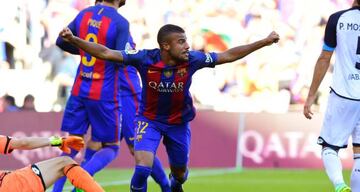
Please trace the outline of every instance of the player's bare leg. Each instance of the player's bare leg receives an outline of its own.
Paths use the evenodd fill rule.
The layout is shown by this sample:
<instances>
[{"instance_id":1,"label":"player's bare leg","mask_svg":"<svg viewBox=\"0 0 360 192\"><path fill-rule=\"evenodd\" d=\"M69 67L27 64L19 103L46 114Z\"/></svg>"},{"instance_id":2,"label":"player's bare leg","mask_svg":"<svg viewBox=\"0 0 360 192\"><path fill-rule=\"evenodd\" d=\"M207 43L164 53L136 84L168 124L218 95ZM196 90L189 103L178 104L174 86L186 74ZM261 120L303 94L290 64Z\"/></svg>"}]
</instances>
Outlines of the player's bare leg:
<instances>
[{"instance_id":1,"label":"player's bare leg","mask_svg":"<svg viewBox=\"0 0 360 192\"><path fill-rule=\"evenodd\" d=\"M66 181L66 177L58 177L60 178L56 178L58 179L54 185L53 190L51 191L55 192L59 192L63 190L63 187ZM61 157L66 157L64 158L68 157L73 158L77 155L79 151L77 151L73 149L71 149L71 153L69 154L63 153L62 152ZM76 136L84 138L84 135L74 134L68 134L71 136Z\"/></svg>"},{"instance_id":2,"label":"player's bare leg","mask_svg":"<svg viewBox=\"0 0 360 192\"><path fill-rule=\"evenodd\" d=\"M76 164L76 162L71 158L67 156L60 156L62 157L58 157L40 162L35 164L40 170L43 179L46 187L47 188L54 184L55 181L59 178L65 175L63 173L63 168L67 165L72 164Z\"/></svg>"},{"instance_id":3,"label":"player's bare leg","mask_svg":"<svg viewBox=\"0 0 360 192\"><path fill-rule=\"evenodd\" d=\"M79 167L75 161L71 158L67 156L58 157L40 162L35 164L39 170L34 170L36 168L32 168L34 172L41 175L44 182L46 188L50 187L59 178L66 175L73 185L87 191L99 192L104 191L93 179L86 171ZM39 171L39 173L36 172Z\"/></svg>"},{"instance_id":4,"label":"player's bare leg","mask_svg":"<svg viewBox=\"0 0 360 192\"><path fill-rule=\"evenodd\" d=\"M91 140L90 139L87 143L87 147L84 160L81 165L84 170L85 170L92 176L96 173L101 170L105 167L111 162L115 159L118 153L120 142L107 143L103 143ZM82 191L77 189L76 189L72 191Z\"/></svg>"}]
</instances>

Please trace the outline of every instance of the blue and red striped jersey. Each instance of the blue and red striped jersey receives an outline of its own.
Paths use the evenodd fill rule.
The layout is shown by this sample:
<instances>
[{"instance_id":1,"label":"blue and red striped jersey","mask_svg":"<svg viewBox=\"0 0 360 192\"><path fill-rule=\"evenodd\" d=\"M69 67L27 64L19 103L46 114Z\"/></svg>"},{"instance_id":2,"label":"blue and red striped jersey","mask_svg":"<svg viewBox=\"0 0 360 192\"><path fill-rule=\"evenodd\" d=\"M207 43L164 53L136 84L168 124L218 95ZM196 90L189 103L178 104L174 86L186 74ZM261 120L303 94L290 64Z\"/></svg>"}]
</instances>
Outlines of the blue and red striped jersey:
<instances>
[{"instance_id":1,"label":"blue and red striped jersey","mask_svg":"<svg viewBox=\"0 0 360 192\"><path fill-rule=\"evenodd\" d=\"M214 67L217 60L217 53L207 53L196 51L190 51L189 56L189 61L173 66L168 65L161 60L160 51L159 49L153 49L151 50L126 50L121 52L124 58L124 65L132 65L137 68L142 80L142 96L139 110L139 114L149 119L169 124L181 124L191 121L195 116L195 110L189 89L192 81L192 75L198 70L205 67Z\"/></svg>"},{"instance_id":2,"label":"blue and red striped jersey","mask_svg":"<svg viewBox=\"0 0 360 192\"><path fill-rule=\"evenodd\" d=\"M101 60L91 56L87 53L81 50L76 49L72 46L62 40L62 38L58 38L57 45L64 50L73 53L80 53L81 58L74 84L72 90L72 95L83 97L95 100L113 100L118 101L121 94L128 95L138 93L140 90L140 83L135 69L121 67L113 62ZM125 50L130 44L130 46L134 45L129 30L129 23L124 17L119 14L115 8L102 5L96 5L82 10L68 26L73 33L75 35L83 39L104 45L112 49Z\"/></svg>"},{"instance_id":3,"label":"blue and red striped jersey","mask_svg":"<svg viewBox=\"0 0 360 192\"><path fill-rule=\"evenodd\" d=\"M135 95L136 94L140 93L141 91L140 81L136 68L130 65L125 66L123 65L122 65L120 74L119 78L120 80L120 84L121 96ZM128 50L131 50L136 48L136 46L133 40L131 34L129 37L129 43L127 47L124 49Z\"/></svg>"}]
</instances>

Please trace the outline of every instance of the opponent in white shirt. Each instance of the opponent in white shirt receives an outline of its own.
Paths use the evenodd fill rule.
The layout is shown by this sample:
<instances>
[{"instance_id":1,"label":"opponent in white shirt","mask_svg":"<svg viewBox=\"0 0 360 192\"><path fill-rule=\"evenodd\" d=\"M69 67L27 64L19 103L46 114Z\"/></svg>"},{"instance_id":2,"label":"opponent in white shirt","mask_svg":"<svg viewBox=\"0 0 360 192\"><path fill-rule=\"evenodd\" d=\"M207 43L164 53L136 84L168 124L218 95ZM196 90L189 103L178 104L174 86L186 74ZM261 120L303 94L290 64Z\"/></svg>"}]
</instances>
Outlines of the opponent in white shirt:
<instances>
[{"instance_id":1,"label":"opponent in white shirt","mask_svg":"<svg viewBox=\"0 0 360 192\"><path fill-rule=\"evenodd\" d=\"M318 140L318 144L322 145L322 158L327 175L334 185L336 192L341 192L360 191L360 94L360 0L354 0L352 8L334 13L329 18L326 28L323 49L317 61L315 68L312 82L303 112L306 118L311 119L313 114L311 110L311 107L315 100L317 91L329 67L331 58L334 51L336 56L334 65L333 80L330 88L331 90L321 132ZM353 170L351 176L351 190L345 183L343 178L341 161L338 155L339 148L346 148L350 136L352 136L354 151L354 161Z\"/></svg>"}]
</instances>

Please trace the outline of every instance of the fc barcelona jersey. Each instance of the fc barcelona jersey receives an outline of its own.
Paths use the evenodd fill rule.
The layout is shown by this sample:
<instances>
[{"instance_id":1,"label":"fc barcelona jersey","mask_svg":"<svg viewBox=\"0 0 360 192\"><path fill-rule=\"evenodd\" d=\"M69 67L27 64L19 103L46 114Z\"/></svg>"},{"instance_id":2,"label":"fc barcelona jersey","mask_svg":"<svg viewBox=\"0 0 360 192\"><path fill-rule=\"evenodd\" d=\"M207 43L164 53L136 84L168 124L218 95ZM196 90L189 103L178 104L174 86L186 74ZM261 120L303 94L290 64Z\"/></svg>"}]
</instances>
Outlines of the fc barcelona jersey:
<instances>
[{"instance_id":1,"label":"fc barcelona jersey","mask_svg":"<svg viewBox=\"0 0 360 192\"><path fill-rule=\"evenodd\" d=\"M161 60L159 49L155 49L151 50L137 50L123 51L121 52L124 58L124 64L136 67L140 74L142 81L142 97L139 111L139 115L145 116L146 118L168 124L181 124L191 121L195 116L195 112L191 95L189 90L192 80L192 75L198 70L205 67L214 67L217 60L217 55L214 53L205 53L197 51L190 51L189 56L189 61L172 66L168 65Z\"/></svg>"},{"instance_id":2,"label":"fc barcelona jersey","mask_svg":"<svg viewBox=\"0 0 360 192\"><path fill-rule=\"evenodd\" d=\"M62 42L61 38L58 38L57 45L61 48L71 53L80 53L81 59L77 72L72 90L72 95L83 97L95 100L113 100L118 101L121 94L127 95L139 92L140 85L136 70L132 68L125 68L112 62L98 59L81 50L75 48L66 43ZM83 10L75 18L68 26L74 35L86 40L104 45L112 49L125 50L128 46L133 44L129 31L129 23L124 17L119 14L115 8L102 5L96 5ZM120 88L124 90L120 94Z\"/></svg>"}]
</instances>

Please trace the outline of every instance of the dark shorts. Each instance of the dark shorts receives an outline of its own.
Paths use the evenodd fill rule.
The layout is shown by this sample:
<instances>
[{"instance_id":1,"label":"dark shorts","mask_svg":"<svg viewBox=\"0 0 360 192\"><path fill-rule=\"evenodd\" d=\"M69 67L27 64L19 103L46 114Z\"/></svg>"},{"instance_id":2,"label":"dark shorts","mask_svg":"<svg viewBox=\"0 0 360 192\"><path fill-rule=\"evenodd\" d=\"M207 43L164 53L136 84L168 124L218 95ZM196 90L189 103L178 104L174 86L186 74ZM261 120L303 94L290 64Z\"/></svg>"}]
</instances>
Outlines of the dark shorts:
<instances>
[{"instance_id":1,"label":"dark shorts","mask_svg":"<svg viewBox=\"0 0 360 192\"><path fill-rule=\"evenodd\" d=\"M91 137L93 141L102 142L116 142L120 140L121 126L120 128L121 120L121 106L119 102L111 101L100 101L83 98L74 96L70 96L65 108L61 130L75 135L85 135L90 125L91 125Z\"/></svg>"},{"instance_id":2,"label":"dark shorts","mask_svg":"<svg viewBox=\"0 0 360 192\"><path fill-rule=\"evenodd\" d=\"M141 94L137 94L135 95L121 96L122 110L122 114L121 135L121 139L125 139L127 144L133 146L134 144L135 124L135 119L136 113L138 109L140 100L141 98Z\"/></svg>"},{"instance_id":3,"label":"dark shorts","mask_svg":"<svg viewBox=\"0 0 360 192\"><path fill-rule=\"evenodd\" d=\"M188 164L190 150L191 134L189 123L178 125L171 125L149 120L144 117L140 116L136 117L135 121L137 128L136 127L135 147L135 151L146 151L151 152L155 154L162 137L163 137L163 143L165 146L168 155L169 161L170 166L180 167L185 166Z\"/></svg>"}]
</instances>

